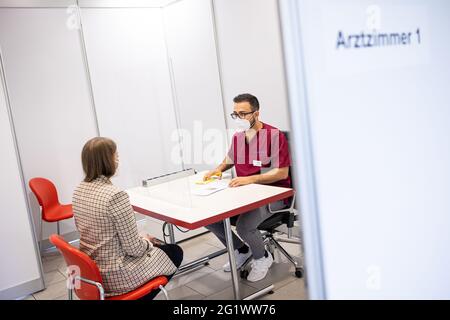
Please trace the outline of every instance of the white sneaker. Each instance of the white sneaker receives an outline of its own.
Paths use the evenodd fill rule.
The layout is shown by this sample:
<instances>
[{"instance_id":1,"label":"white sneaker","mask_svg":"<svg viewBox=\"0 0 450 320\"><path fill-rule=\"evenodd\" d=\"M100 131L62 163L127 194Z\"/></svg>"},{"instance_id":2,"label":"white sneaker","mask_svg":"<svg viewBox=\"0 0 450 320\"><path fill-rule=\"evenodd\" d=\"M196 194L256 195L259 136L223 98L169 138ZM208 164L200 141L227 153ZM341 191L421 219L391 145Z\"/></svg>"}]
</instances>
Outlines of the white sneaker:
<instances>
[{"instance_id":1,"label":"white sneaker","mask_svg":"<svg viewBox=\"0 0 450 320\"><path fill-rule=\"evenodd\" d=\"M245 263L252 255L250 248L249 251L246 253L239 253L238 249L234 251L235 255L236 265L237 269L241 268ZM223 270L226 272L230 272L231 270L230 263L228 262L223 266Z\"/></svg>"},{"instance_id":2,"label":"white sneaker","mask_svg":"<svg viewBox=\"0 0 450 320\"><path fill-rule=\"evenodd\" d=\"M273 258L271 254L272 253L268 253L268 257L265 257L258 259L252 261L252 268L247 278L248 281L252 282L256 282L261 280L265 278L267 274L269 269L273 263Z\"/></svg>"}]
</instances>

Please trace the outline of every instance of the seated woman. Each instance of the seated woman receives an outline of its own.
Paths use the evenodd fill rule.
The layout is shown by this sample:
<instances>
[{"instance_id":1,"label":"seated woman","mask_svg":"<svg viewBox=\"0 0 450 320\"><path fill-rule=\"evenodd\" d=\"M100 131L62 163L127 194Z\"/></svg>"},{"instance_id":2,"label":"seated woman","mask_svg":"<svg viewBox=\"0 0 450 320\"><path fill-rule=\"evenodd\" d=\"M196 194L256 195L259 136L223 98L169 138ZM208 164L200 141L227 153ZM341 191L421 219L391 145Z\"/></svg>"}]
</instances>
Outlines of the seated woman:
<instances>
[{"instance_id":1,"label":"seated woman","mask_svg":"<svg viewBox=\"0 0 450 320\"><path fill-rule=\"evenodd\" d=\"M89 255L98 265L104 284L105 293L107 297L124 294L138 288L157 276L164 275L170 279L182 262L183 252L179 246L173 244L165 245L150 236L141 237L138 233L137 225L133 209L126 192L122 191L111 183L110 179L115 173L118 167L118 156L116 144L108 138L97 137L90 140L86 143L82 151L82 164L85 175L84 181L76 188L73 197L73 209L76 226L80 234L80 250ZM145 300L154 298L160 290L156 290L143 298Z\"/></svg>"}]
</instances>

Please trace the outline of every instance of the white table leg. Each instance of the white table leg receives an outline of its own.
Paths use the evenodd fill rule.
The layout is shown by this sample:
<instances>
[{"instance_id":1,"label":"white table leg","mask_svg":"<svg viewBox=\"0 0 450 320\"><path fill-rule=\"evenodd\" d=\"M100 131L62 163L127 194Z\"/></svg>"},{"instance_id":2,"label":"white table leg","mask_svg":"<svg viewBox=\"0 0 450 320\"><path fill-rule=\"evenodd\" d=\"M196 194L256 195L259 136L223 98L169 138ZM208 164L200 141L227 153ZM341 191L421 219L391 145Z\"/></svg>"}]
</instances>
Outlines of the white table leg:
<instances>
[{"instance_id":1,"label":"white table leg","mask_svg":"<svg viewBox=\"0 0 450 320\"><path fill-rule=\"evenodd\" d=\"M234 252L234 248L232 234L230 219L228 218L224 220L224 225L226 240L229 259L231 269L231 273L235 300L239 300L240 298L239 281L236 264Z\"/></svg>"}]
</instances>

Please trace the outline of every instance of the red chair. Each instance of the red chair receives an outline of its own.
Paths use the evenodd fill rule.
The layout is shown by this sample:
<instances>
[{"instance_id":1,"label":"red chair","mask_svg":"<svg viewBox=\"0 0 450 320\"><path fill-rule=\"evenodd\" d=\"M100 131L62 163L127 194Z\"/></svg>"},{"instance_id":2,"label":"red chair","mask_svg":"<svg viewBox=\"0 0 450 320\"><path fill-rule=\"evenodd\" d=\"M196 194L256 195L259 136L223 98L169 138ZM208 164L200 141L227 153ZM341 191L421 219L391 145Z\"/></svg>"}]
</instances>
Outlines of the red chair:
<instances>
[{"instance_id":1,"label":"red chair","mask_svg":"<svg viewBox=\"0 0 450 320\"><path fill-rule=\"evenodd\" d=\"M136 300L146 295L154 290L159 289L163 292L167 300L169 299L168 294L164 287L168 283L168 279L164 276L157 277L140 287L132 291L122 295L105 298L103 285L101 276L98 268L94 261L86 254L82 252L68 243L59 235L50 235L50 242L56 246L63 256L68 267L69 286L69 299L72 300L73 296L73 288L80 300Z\"/></svg>"},{"instance_id":2,"label":"red chair","mask_svg":"<svg viewBox=\"0 0 450 320\"><path fill-rule=\"evenodd\" d=\"M60 234L60 228L59 221L71 218L73 217L72 204L64 205L60 204L57 191L55 186L52 182L47 179L43 178L34 178L29 181L30 188L35 195L38 201L41 208L40 231L40 243L42 240L43 234L42 230L43 224L42 220L49 222L57 222L57 233Z\"/></svg>"}]
</instances>

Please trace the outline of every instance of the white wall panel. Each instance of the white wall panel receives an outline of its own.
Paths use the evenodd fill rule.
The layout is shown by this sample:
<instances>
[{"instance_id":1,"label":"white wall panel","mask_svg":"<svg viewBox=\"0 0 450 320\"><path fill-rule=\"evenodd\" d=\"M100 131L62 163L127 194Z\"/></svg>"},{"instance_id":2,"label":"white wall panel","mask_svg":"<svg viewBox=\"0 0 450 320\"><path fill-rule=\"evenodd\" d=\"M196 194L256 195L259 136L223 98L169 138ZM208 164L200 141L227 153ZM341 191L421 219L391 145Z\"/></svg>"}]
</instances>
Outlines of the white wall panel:
<instances>
[{"instance_id":1,"label":"white wall panel","mask_svg":"<svg viewBox=\"0 0 450 320\"><path fill-rule=\"evenodd\" d=\"M4 258L0 264L0 299L11 299L23 295L31 293L42 288L40 265L36 251L35 240L29 215L14 142L7 109L6 98L2 78L2 71L0 65L0 150L2 150L2 156L0 170L0 174L1 178L0 183L0 218L2 222L0 225L0 249ZM29 287L27 291L23 291L25 288L20 289L16 287L32 282L38 280L39 286Z\"/></svg>"},{"instance_id":2,"label":"white wall panel","mask_svg":"<svg viewBox=\"0 0 450 320\"><path fill-rule=\"evenodd\" d=\"M307 274L312 298L349 299L450 299L450 216L450 107L450 62L450 43L441 39L448 39L450 2L443 0L373 1L293 0L283 1L286 37L285 43L290 73L290 92L296 147L302 159L297 163L302 179L298 179L305 225ZM356 41L346 48L339 44L339 31L346 35L361 35L361 30L375 39L381 35L412 32L411 42L402 44L373 42L360 48ZM380 29L368 29L378 21ZM416 36L417 27L421 32L421 40Z\"/></svg>"},{"instance_id":3,"label":"white wall panel","mask_svg":"<svg viewBox=\"0 0 450 320\"><path fill-rule=\"evenodd\" d=\"M277 4L277 0L214 0L215 14L220 55L223 92L225 99L227 122L232 129L233 125L232 120L228 115L233 112L233 98L240 93L251 93L258 97L261 107L261 120L284 130L289 130L289 120L287 96L280 27Z\"/></svg>"},{"instance_id":4,"label":"white wall panel","mask_svg":"<svg viewBox=\"0 0 450 320\"><path fill-rule=\"evenodd\" d=\"M96 135L96 129L82 54L78 30L69 29L66 24L70 15L62 8L40 9L9 9L1 8L0 13L0 42L4 55L5 67L11 100L11 104L24 171L25 178L27 182L33 177L40 176L48 178L56 184L61 202L70 204L75 186L82 180L81 149L86 140ZM75 230L72 219L62 223L62 233ZM37 220L39 210L34 196L29 194L33 208L33 212ZM44 231L45 237L56 231L56 225L47 225Z\"/></svg>"},{"instance_id":5,"label":"white wall panel","mask_svg":"<svg viewBox=\"0 0 450 320\"><path fill-rule=\"evenodd\" d=\"M210 0L183 0L165 8L164 12L167 40L173 73L179 113L180 126L191 134L192 139L183 141L184 154L187 167L192 167L200 170L213 167L223 160L227 147L226 136L220 133L225 133L225 123L218 65L214 35L213 21L211 4ZM217 147L217 153L207 151Z\"/></svg>"},{"instance_id":6,"label":"white wall panel","mask_svg":"<svg viewBox=\"0 0 450 320\"><path fill-rule=\"evenodd\" d=\"M172 97L172 92L166 44L164 37L162 10L146 8L86 9L82 8L83 28L98 120L101 135L110 137L117 142L120 156L120 167L117 176L113 178L114 183L124 189L140 185L142 180L148 178L181 170L181 162L172 160L172 151L178 144L176 131L177 125ZM162 223L157 223L152 219L148 219L144 230L162 239ZM205 231L203 228L184 234L177 233L177 241Z\"/></svg>"},{"instance_id":7,"label":"white wall panel","mask_svg":"<svg viewBox=\"0 0 450 320\"><path fill-rule=\"evenodd\" d=\"M100 132L101 136L107 136L117 141L120 158L120 168L117 176L113 179L118 186L125 188L140 185L143 179L181 170L181 165L170 161L171 150L179 142L171 140L171 135L177 129L172 99L171 85L164 36L161 9L141 9L121 9L82 9L82 17L88 60L91 76Z\"/></svg>"},{"instance_id":8,"label":"white wall panel","mask_svg":"<svg viewBox=\"0 0 450 320\"><path fill-rule=\"evenodd\" d=\"M78 0L79 7L94 8L106 7L113 8L130 8L134 7L143 8L160 8L176 0Z\"/></svg>"}]
</instances>

